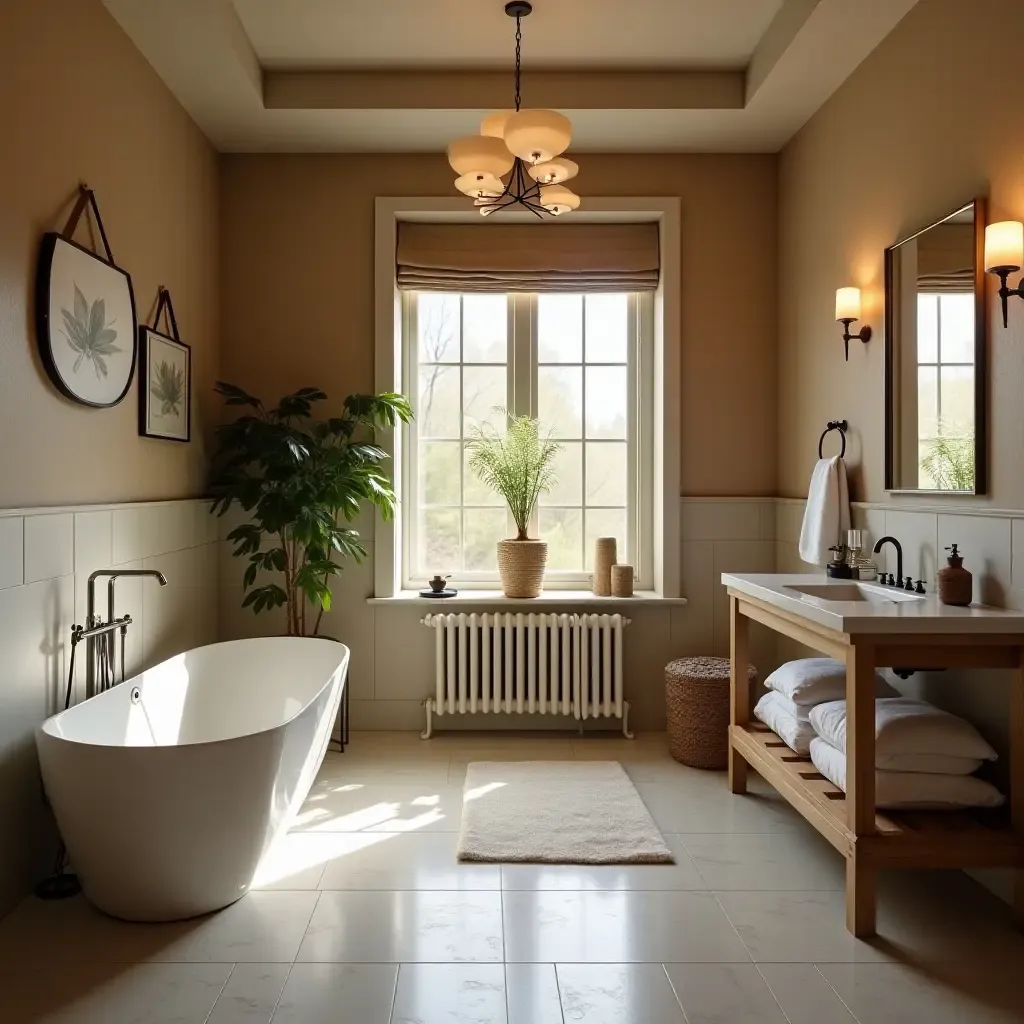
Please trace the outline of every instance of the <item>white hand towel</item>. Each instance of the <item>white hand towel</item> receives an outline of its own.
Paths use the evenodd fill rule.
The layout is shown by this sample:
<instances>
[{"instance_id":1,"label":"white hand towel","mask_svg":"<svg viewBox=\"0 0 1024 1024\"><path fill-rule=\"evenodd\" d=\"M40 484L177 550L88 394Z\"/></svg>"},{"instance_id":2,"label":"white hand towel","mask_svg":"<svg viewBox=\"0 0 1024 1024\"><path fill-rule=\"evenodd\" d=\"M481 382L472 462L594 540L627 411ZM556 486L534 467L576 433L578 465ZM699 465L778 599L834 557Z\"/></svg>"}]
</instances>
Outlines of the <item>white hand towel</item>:
<instances>
[{"instance_id":1,"label":"white hand towel","mask_svg":"<svg viewBox=\"0 0 1024 1024\"><path fill-rule=\"evenodd\" d=\"M999 807L1004 801L1003 795L988 782L970 775L934 774L877 770L875 774L876 806L881 809L952 809L964 807ZM810 758L818 772L846 793L846 756L819 736L810 741Z\"/></svg>"},{"instance_id":2,"label":"white hand towel","mask_svg":"<svg viewBox=\"0 0 1024 1024\"><path fill-rule=\"evenodd\" d=\"M876 755L921 754L994 761L998 755L971 724L963 719L943 711L927 702L910 698L898 697L877 699L875 705ZM845 752L847 740L847 709L845 700L816 705L810 712L810 721L816 733L841 752Z\"/></svg>"},{"instance_id":3,"label":"white hand towel","mask_svg":"<svg viewBox=\"0 0 1024 1024\"><path fill-rule=\"evenodd\" d=\"M845 464L842 458L835 456L817 462L812 474L799 543L799 555L804 562L820 565L826 564L830 559L829 548L845 541L847 531L850 527L850 508Z\"/></svg>"}]
</instances>

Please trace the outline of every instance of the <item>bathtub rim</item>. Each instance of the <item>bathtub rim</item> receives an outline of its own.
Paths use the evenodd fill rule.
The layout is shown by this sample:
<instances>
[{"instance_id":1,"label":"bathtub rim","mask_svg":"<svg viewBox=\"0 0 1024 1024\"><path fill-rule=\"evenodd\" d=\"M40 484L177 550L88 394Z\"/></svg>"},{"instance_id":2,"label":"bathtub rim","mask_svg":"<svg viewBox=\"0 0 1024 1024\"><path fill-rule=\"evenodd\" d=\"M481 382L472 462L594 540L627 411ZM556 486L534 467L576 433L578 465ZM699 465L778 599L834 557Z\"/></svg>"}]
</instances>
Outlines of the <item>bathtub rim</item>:
<instances>
[{"instance_id":1,"label":"bathtub rim","mask_svg":"<svg viewBox=\"0 0 1024 1024\"><path fill-rule=\"evenodd\" d=\"M100 743L56 734L49 727L59 719L69 714L102 694L98 694L46 718L36 729L36 737L90 748L120 750L172 750L220 745L248 739L281 729L293 722L318 700L332 682L333 673L301 708L291 716L268 728L216 739L195 741L187 743L139 745ZM340 692L342 696L348 683L348 668L351 657L351 649L339 640L324 635L308 636L280 635L282 636L241 638L205 644L171 656L152 669L179 656L227 644L244 643L250 640L325 640L337 644L344 652L340 665L344 670ZM116 685L111 690L130 685L148 670L144 670Z\"/></svg>"}]
</instances>

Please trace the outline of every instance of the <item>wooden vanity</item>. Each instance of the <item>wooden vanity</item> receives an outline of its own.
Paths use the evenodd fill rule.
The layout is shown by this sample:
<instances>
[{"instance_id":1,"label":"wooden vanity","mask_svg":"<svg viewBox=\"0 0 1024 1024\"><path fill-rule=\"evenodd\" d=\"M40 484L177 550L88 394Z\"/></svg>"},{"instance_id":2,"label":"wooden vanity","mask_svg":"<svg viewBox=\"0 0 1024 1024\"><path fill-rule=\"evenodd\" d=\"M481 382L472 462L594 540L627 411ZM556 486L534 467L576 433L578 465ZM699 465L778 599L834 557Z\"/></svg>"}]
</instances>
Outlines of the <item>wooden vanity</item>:
<instances>
[{"instance_id":1,"label":"wooden vanity","mask_svg":"<svg viewBox=\"0 0 1024 1024\"><path fill-rule=\"evenodd\" d=\"M883 599L884 589L814 576L722 574L731 602L731 708L729 779L733 794L745 794L748 766L760 774L846 858L846 927L861 938L876 932L876 873L882 867L927 868L1006 867L1015 869L1014 910L1018 922L1024 924L1024 614L981 607L949 608L930 596L917 601ZM1008 806L997 812L875 812L875 669L880 667L916 669L999 668L1015 672L1008 711L1011 737ZM847 794L819 775L809 759L795 753L766 727L751 719L751 696L747 679L749 621L756 621L846 665L847 721ZM828 599L825 586L843 585L836 595L852 595L851 586L858 586L867 597L849 601Z\"/></svg>"}]
</instances>

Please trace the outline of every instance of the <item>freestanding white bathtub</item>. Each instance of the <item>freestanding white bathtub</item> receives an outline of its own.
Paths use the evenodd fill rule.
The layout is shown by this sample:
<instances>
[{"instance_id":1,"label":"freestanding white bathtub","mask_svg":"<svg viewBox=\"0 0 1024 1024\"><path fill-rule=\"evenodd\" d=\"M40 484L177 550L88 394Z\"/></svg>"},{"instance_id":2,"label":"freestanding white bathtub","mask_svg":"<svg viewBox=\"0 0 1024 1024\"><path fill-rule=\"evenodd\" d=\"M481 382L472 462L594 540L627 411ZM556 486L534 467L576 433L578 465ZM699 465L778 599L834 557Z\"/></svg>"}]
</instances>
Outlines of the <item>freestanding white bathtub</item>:
<instances>
[{"instance_id":1,"label":"freestanding white bathtub","mask_svg":"<svg viewBox=\"0 0 1024 1024\"><path fill-rule=\"evenodd\" d=\"M350 650L343 645L323 639L277 637L218 643L184 653L43 722L36 734L44 784L73 867L90 902L115 917L140 921L175 920L225 907L246 893L263 853L284 830L304 800L324 757L345 685Z\"/></svg>"}]
</instances>

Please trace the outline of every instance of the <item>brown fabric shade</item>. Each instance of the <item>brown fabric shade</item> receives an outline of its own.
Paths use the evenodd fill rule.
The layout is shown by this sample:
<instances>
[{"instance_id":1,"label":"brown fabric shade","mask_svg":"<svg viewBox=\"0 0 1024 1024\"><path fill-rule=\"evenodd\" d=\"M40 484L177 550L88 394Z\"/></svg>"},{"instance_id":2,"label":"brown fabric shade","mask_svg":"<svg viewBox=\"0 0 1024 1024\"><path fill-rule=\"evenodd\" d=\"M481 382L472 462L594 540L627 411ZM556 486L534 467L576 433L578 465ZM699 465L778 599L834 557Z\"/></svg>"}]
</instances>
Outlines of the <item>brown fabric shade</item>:
<instances>
[{"instance_id":1,"label":"brown fabric shade","mask_svg":"<svg viewBox=\"0 0 1024 1024\"><path fill-rule=\"evenodd\" d=\"M920 275L918 279L918 290L926 292L941 292L945 293L958 292L973 292L975 287L975 273L973 267L957 270L953 270L942 274Z\"/></svg>"},{"instance_id":2,"label":"brown fabric shade","mask_svg":"<svg viewBox=\"0 0 1024 1024\"><path fill-rule=\"evenodd\" d=\"M657 223L605 224L442 224L404 222L398 223L397 280L399 289L474 292L547 292L654 291L659 281L659 236Z\"/></svg>"}]
</instances>

